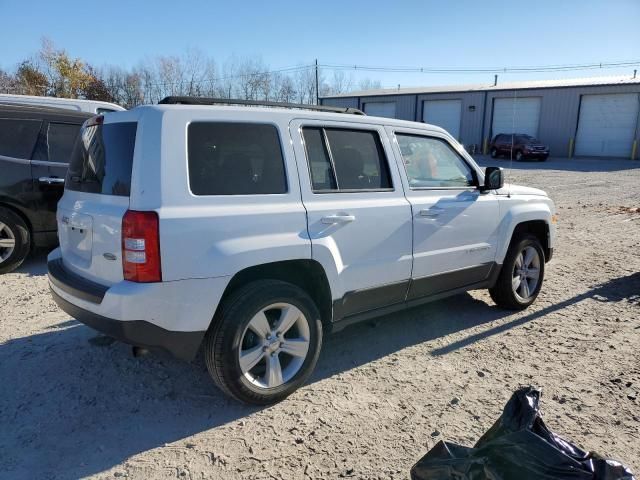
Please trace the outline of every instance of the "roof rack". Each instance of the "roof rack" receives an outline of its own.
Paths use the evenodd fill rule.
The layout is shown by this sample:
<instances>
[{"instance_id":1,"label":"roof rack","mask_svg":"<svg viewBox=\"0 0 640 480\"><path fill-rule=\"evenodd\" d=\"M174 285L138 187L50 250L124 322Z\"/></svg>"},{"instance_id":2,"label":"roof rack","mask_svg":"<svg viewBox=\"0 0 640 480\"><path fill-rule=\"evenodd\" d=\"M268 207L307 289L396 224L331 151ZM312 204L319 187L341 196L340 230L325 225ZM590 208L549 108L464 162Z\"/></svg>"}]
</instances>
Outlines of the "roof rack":
<instances>
[{"instance_id":1,"label":"roof rack","mask_svg":"<svg viewBox=\"0 0 640 480\"><path fill-rule=\"evenodd\" d=\"M204 97L178 96L168 96L158 102L158 104L174 104L197 105L232 105L261 106L287 108L321 111L325 112L340 113L359 115L365 115L365 113L359 109L348 107L338 107L319 105L310 105L281 102L218 98Z\"/></svg>"}]
</instances>

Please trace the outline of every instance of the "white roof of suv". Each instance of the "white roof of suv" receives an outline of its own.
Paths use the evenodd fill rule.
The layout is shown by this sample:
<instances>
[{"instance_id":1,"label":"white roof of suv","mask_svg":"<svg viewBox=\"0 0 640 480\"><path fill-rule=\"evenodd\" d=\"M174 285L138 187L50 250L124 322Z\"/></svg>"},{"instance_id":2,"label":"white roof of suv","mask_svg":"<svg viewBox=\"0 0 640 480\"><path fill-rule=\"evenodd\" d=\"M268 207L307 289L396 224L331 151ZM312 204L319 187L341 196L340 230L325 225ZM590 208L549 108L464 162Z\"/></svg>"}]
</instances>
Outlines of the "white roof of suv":
<instances>
[{"instance_id":1,"label":"white roof of suv","mask_svg":"<svg viewBox=\"0 0 640 480\"><path fill-rule=\"evenodd\" d=\"M15 103L37 105L66 109L85 112L95 114L127 110L116 104L108 102L89 100L60 98L44 96L12 95L8 94L0 94L0 103Z\"/></svg>"}]
</instances>

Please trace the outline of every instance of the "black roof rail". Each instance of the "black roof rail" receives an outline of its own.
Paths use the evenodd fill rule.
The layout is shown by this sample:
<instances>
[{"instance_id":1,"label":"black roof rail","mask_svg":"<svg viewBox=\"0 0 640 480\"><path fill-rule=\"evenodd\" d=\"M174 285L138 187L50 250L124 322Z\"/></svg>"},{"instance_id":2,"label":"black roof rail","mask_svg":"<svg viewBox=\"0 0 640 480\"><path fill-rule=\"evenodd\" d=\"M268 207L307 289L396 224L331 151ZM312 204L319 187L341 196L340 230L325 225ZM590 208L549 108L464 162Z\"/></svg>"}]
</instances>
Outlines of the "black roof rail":
<instances>
[{"instance_id":1,"label":"black roof rail","mask_svg":"<svg viewBox=\"0 0 640 480\"><path fill-rule=\"evenodd\" d=\"M365 115L365 113L357 108L345 107L337 107L321 105L309 105L283 102L231 99L204 97L180 96L167 96L158 102L158 104L173 104L196 105L232 105L261 106L312 110L326 112L351 114L360 115Z\"/></svg>"}]
</instances>

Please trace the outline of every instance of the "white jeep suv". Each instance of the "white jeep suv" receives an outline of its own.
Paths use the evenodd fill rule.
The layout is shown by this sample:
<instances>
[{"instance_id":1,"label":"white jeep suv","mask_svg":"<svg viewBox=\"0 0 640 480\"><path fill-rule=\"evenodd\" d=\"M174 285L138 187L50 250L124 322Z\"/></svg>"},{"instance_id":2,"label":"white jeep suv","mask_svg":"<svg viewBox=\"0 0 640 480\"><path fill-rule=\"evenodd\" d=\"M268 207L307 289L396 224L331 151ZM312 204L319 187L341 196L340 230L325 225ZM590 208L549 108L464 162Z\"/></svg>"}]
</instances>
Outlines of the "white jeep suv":
<instances>
[{"instance_id":1,"label":"white jeep suv","mask_svg":"<svg viewBox=\"0 0 640 480\"><path fill-rule=\"evenodd\" d=\"M545 264L552 256L555 234L554 204L542 190L503 184L501 169L489 166L484 173L457 142L442 129L425 124L366 116L353 109L291 106L217 105L215 99L169 98L158 104L96 117L86 122L75 148L57 214L60 245L47 259L52 295L63 310L90 327L136 346L165 349L180 358L191 360L202 346L210 376L223 391L244 402L266 404L285 398L309 377L318 359L324 331L337 331L349 324L473 289L488 288L498 306L519 310L533 303L542 286Z\"/></svg>"}]
</instances>

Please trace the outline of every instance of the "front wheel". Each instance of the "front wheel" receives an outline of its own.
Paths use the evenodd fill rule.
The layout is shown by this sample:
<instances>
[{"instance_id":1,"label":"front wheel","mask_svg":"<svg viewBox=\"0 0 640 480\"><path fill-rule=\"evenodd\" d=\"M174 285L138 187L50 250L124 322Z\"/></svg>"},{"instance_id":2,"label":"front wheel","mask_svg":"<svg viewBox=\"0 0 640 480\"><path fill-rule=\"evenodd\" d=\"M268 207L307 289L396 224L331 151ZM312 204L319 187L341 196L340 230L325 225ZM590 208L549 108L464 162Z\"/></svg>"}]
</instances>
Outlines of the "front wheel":
<instances>
[{"instance_id":1,"label":"front wheel","mask_svg":"<svg viewBox=\"0 0 640 480\"><path fill-rule=\"evenodd\" d=\"M496 148L492 148L490 152L490 153L491 158L495 158L494 159L498 157L498 152Z\"/></svg>"},{"instance_id":2,"label":"front wheel","mask_svg":"<svg viewBox=\"0 0 640 480\"><path fill-rule=\"evenodd\" d=\"M523 310L534 302L540 291L544 276L545 259L543 250L538 238L532 235L525 235L513 242L508 251L496 284L488 290L492 298L497 305L504 308L515 310Z\"/></svg>"},{"instance_id":3,"label":"front wheel","mask_svg":"<svg viewBox=\"0 0 640 480\"><path fill-rule=\"evenodd\" d=\"M523 153L520 151L516 151L515 158L516 161L522 161L524 158Z\"/></svg>"},{"instance_id":4,"label":"front wheel","mask_svg":"<svg viewBox=\"0 0 640 480\"><path fill-rule=\"evenodd\" d=\"M278 402L292 393L303 384L312 372L317 362L322 342L322 326L319 312L314 302L304 290L289 283L273 280L261 280L250 283L233 293L222 305L214 324L207 334L204 343L204 354L207 368L215 383L227 394L245 403L264 405Z\"/></svg>"}]
</instances>

